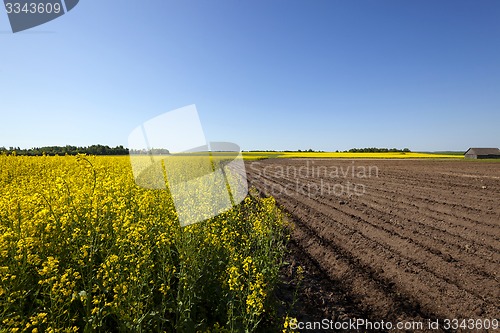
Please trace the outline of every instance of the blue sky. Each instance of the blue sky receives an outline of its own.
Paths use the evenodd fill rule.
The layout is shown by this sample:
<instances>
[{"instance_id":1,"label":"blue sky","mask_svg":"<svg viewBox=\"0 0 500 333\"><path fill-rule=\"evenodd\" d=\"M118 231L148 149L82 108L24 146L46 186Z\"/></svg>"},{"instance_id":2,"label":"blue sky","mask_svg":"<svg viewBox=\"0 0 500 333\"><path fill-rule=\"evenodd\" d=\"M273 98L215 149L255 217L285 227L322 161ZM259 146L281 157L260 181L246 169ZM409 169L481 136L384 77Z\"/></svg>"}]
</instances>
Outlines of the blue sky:
<instances>
[{"instance_id":1,"label":"blue sky","mask_svg":"<svg viewBox=\"0 0 500 333\"><path fill-rule=\"evenodd\" d=\"M316 149L330 151L361 147L407 147L416 151L445 150L464 150L471 146L500 147L500 1L443 1L231 0L206 0L94 1L82 0L71 12L53 21L25 32L12 34L4 8L0 8L0 146L92 145L99 144L127 146L128 133L143 122L162 113L195 103L208 140L237 142L243 149Z\"/></svg>"}]
</instances>

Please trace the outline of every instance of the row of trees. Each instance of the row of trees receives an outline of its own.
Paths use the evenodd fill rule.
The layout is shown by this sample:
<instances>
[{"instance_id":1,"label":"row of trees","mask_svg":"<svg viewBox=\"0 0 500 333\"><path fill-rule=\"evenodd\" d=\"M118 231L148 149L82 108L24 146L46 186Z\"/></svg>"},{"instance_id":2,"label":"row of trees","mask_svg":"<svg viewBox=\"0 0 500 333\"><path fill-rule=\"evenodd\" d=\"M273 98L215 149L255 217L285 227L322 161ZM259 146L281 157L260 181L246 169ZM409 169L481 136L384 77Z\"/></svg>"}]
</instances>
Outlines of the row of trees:
<instances>
[{"instance_id":1,"label":"row of trees","mask_svg":"<svg viewBox=\"0 0 500 333\"><path fill-rule=\"evenodd\" d=\"M49 156L58 155L75 155L79 154L98 155L125 155L129 154L129 150L120 145L116 147L110 147L106 145L93 145L86 147L80 147L68 145L64 146L35 147L28 149L22 149L18 147L9 147L8 149L4 147L0 147L0 154L13 155L34 156L51 155Z\"/></svg>"},{"instance_id":2,"label":"row of trees","mask_svg":"<svg viewBox=\"0 0 500 333\"><path fill-rule=\"evenodd\" d=\"M402 149L392 148L391 149L385 148L381 148L372 147L368 148L353 148L342 152L380 152L382 153L385 152L411 152L411 150L407 148ZM287 150L282 151L285 152L323 152L325 151L319 150L312 150L314 149L302 150L298 149L297 151ZM281 151L271 150L261 151L255 150L250 150L250 152L279 152ZM339 153L339 150L334 151Z\"/></svg>"},{"instance_id":3,"label":"row of trees","mask_svg":"<svg viewBox=\"0 0 500 333\"><path fill-rule=\"evenodd\" d=\"M8 149L4 147L0 147L0 154L13 155L38 156L47 155L75 155L79 154L100 155L128 155L129 153L136 154L143 154L147 152L139 150L128 151L130 150L122 146L112 147L105 145L93 145L86 147L80 147L67 145L65 146L60 146L38 147L27 149L22 149L18 147L9 147ZM373 147L371 148L353 148L347 151L350 152L410 152L409 148L400 149L394 148L390 149L386 148L377 148ZM152 151L148 151L147 153L160 154L169 154L168 149L153 149ZM320 151L316 151L312 149L304 150L303 151L299 149L298 152L322 152ZM266 152L276 152L273 150L269 150ZM292 152L287 150L284 152Z\"/></svg>"},{"instance_id":4,"label":"row of trees","mask_svg":"<svg viewBox=\"0 0 500 333\"><path fill-rule=\"evenodd\" d=\"M370 148L353 148L348 151L349 152L382 152L380 153L389 152L411 152L410 149L406 148L402 149L392 148L393 149L383 148L378 148L372 147Z\"/></svg>"},{"instance_id":5,"label":"row of trees","mask_svg":"<svg viewBox=\"0 0 500 333\"><path fill-rule=\"evenodd\" d=\"M129 150L131 155L143 155L147 154L158 155L169 155L170 153L168 149L160 148L152 148L148 150L144 149L140 150L133 149Z\"/></svg>"}]
</instances>

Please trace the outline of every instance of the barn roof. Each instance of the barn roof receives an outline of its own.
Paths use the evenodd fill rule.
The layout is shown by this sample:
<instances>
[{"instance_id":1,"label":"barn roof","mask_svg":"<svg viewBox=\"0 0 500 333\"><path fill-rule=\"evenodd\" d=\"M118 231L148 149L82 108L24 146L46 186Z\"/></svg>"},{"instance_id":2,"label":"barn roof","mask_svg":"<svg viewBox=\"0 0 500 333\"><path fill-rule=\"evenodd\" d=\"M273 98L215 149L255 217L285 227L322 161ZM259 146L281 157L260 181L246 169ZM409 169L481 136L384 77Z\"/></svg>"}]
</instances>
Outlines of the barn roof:
<instances>
[{"instance_id":1,"label":"barn roof","mask_svg":"<svg viewBox=\"0 0 500 333\"><path fill-rule=\"evenodd\" d=\"M500 149L496 148L469 148L466 152L465 154L484 155L500 155Z\"/></svg>"}]
</instances>

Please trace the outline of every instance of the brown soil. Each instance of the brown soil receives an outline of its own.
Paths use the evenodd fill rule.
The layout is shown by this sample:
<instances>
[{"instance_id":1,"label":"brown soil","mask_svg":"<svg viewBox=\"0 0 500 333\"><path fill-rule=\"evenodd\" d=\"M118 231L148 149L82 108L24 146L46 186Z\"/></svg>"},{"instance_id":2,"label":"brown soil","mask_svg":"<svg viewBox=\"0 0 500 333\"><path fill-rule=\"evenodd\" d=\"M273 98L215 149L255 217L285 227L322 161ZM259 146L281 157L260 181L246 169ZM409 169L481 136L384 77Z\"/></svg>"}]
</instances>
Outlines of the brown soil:
<instances>
[{"instance_id":1,"label":"brown soil","mask_svg":"<svg viewBox=\"0 0 500 333\"><path fill-rule=\"evenodd\" d=\"M350 318L391 321L418 321L479 318L498 319L500 315L500 205L500 163L431 160L342 160L272 159L261 161L248 162L246 166L249 184L265 195L273 195L290 216L295 225L292 236L289 272L286 276L291 277L298 264L306 268L306 275L299 290L296 313L299 320L318 321L322 319L343 320Z\"/></svg>"}]
</instances>

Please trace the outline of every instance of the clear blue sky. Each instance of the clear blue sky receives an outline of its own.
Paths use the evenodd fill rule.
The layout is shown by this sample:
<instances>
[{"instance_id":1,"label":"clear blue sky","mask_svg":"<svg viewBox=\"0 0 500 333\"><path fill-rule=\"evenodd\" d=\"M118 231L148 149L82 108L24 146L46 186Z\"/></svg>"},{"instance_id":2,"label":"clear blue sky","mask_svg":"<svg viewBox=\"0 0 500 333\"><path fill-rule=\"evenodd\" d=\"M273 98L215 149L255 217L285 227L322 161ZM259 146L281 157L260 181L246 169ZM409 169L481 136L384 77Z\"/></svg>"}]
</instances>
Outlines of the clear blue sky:
<instances>
[{"instance_id":1,"label":"clear blue sky","mask_svg":"<svg viewBox=\"0 0 500 333\"><path fill-rule=\"evenodd\" d=\"M128 135L133 128L156 115L190 104L196 103L208 140L237 142L243 149L302 149L341 150L357 147L407 147L413 150L464 150L471 146L500 147L500 0L445 1L231 0L199 0L99 1L81 0L79 5L62 17L26 32L11 34L4 7L0 9L0 146L92 145L99 144L127 146Z\"/></svg>"}]
</instances>

